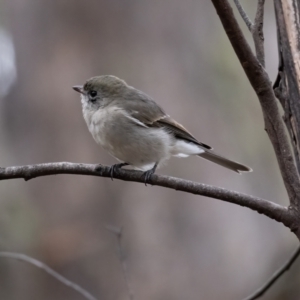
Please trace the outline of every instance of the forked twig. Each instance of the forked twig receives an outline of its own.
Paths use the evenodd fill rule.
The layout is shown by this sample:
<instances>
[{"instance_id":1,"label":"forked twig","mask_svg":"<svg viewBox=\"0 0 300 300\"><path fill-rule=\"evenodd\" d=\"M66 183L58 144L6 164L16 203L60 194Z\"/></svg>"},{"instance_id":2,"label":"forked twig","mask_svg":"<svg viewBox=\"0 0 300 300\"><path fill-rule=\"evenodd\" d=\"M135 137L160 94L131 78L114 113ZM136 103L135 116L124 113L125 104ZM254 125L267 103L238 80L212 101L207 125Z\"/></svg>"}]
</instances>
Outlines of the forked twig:
<instances>
[{"instance_id":1,"label":"forked twig","mask_svg":"<svg viewBox=\"0 0 300 300\"><path fill-rule=\"evenodd\" d=\"M265 66L265 62L264 43L263 26L264 10L264 6L265 0L258 0L257 8L255 18L253 23L249 17L239 1L240 0L234 0L234 2L241 16L248 28L252 35L255 47L256 55L257 58L260 63L264 68Z\"/></svg>"},{"instance_id":2,"label":"forked twig","mask_svg":"<svg viewBox=\"0 0 300 300\"><path fill-rule=\"evenodd\" d=\"M97 300L97 298L96 298L87 291L81 287L77 284L67 279L58 273L42 262L26 255L21 253L5 252L0 252L0 257L16 259L30 264L44 271L66 286L74 290L80 294L85 298L89 300Z\"/></svg>"}]
</instances>

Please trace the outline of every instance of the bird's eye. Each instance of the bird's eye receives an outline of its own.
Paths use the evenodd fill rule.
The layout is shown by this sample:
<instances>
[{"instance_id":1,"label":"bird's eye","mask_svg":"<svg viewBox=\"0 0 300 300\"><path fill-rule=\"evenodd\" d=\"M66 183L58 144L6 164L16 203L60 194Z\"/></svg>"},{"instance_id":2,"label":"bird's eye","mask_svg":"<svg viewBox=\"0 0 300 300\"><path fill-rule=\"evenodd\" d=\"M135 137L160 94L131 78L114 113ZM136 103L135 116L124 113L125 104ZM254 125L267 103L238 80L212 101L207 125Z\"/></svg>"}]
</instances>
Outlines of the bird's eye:
<instances>
[{"instance_id":1,"label":"bird's eye","mask_svg":"<svg viewBox=\"0 0 300 300\"><path fill-rule=\"evenodd\" d=\"M97 91L93 90L92 89L89 93L89 95L92 97L90 98L95 98L97 95Z\"/></svg>"}]
</instances>

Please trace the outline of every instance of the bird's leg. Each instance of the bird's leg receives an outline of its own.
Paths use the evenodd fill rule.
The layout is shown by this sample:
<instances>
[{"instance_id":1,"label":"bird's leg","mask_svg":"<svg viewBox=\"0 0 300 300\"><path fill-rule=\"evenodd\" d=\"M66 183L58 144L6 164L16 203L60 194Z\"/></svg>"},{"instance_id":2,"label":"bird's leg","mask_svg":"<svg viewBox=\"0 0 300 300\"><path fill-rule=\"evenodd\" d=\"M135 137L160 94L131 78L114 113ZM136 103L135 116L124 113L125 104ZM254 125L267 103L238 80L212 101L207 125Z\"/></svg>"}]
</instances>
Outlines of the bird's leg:
<instances>
[{"instance_id":1,"label":"bird's leg","mask_svg":"<svg viewBox=\"0 0 300 300\"><path fill-rule=\"evenodd\" d=\"M117 163L119 164L115 164L109 167L109 171L111 179L112 180L113 180L113 176L115 171L118 169L123 167L124 166L130 165L127 163Z\"/></svg>"},{"instance_id":2,"label":"bird's leg","mask_svg":"<svg viewBox=\"0 0 300 300\"><path fill-rule=\"evenodd\" d=\"M155 164L152 169L149 170L144 172L142 175L143 178L144 176L144 181L146 186L148 185L146 184L150 182L149 181L152 175L155 173L158 163L155 163Z\"/></svg>"}]
</instances>

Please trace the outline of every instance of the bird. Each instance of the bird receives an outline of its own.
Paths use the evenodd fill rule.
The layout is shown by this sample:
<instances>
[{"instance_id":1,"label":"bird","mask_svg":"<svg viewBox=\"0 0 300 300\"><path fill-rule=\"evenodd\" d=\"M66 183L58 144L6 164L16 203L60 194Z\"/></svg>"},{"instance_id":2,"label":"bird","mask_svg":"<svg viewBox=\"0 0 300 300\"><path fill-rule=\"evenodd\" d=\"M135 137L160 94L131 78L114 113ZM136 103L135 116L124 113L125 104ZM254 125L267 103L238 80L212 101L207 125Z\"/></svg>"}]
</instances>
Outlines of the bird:
<instances>
[{"instance_id":1,"label":"bird","mask_svg":"<svg viewBox=\"0 0 300 300\"><path fill-rule=\"evenodd\" d=\"M145 183L149 182L156 169L162 165L172 156L179 157L197 156L217 164L228 169L239 173L252 171L252 169L242 164L226 158L214 152L212 147L199 141L182 125L169 116L152 98L145 93L127 84L124 80L112 75L102 75L89 78L84 85L79 85L73 86L74 91L80 92L83 116L89 130L97 144L101 145L108 153L117 159L120 163L112 165L109 170L112 179L115 171L119 168L130 165L133 169L142 170Z\"/></svg>"}]
</instances>

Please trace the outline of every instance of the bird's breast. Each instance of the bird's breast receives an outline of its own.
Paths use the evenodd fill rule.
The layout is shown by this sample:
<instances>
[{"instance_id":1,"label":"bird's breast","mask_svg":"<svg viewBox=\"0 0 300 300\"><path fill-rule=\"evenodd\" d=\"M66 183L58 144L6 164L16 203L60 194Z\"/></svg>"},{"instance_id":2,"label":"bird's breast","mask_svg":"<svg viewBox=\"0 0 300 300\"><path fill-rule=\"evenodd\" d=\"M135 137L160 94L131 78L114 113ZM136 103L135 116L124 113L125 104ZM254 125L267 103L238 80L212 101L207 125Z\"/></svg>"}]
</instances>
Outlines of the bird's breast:
<instances>
[{"instance_id":1,"label":"bird's breast","mask_svg":"<svg viewBox=\"0 0 300 300\"><path fill-rule=\"evenodd\" d=\"M119 108L115 107L113 108L101 108L96 111L92 113L88 112L84 113L84 118L87 124L88 128L94 139L97 143L110 152L113 151L113 147L109 140L111 140L110 136L112 133L110 129L111 125L116 122L116 118Z\"/></svg>"}]
</instances>

